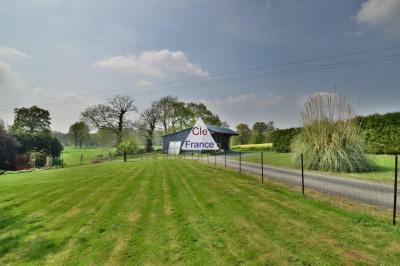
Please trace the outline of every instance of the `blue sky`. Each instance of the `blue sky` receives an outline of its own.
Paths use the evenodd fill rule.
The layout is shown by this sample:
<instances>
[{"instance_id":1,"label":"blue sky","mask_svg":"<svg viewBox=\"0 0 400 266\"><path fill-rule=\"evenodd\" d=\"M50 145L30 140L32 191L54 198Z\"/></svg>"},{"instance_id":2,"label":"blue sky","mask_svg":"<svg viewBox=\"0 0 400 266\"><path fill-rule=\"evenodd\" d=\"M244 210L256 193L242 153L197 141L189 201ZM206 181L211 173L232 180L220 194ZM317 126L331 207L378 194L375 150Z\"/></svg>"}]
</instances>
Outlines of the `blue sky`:
<instances>
[{"instance_id":1,"label":"blue sky","mask_svg":"<svg viewBox=\"0 0 400 266\"><path fill-rule=\"evenodd\" d=\"M135 97L140 111L144 110L151 101L165 95L177 96L183 100L203 101L233 128L240 122L273 121L281 128L299 125L299 112L306 97L318 91L337 92L347 97L358 114L395 111L400 110L400 49L391 49L350 56L321 60L219 76L222 73L268 66L294 61L366 50L400 46L400 0L348 0L330 1L326 0L212 1L107 1L16 0L0 2L0 118L11 124L14 107L35 104L51 110L53 130L67 131L70 124L79 120L79 114L86 106L103 102L110 95L127 93ZM385 58L385 61L287 75L266 74L267 78L247 78L243 77L335 63L366 58ZM187 79L177 83L165 83Z\"/></svg>"}]
</instances>

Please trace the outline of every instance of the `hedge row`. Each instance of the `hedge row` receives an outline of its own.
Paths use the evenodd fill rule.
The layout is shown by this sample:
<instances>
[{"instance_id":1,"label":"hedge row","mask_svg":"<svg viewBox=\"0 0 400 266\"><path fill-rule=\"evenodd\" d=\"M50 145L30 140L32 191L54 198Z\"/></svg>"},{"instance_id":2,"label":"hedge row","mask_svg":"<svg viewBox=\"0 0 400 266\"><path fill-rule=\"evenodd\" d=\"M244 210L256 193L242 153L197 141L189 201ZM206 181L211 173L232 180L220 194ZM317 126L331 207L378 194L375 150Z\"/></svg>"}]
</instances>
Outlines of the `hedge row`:
<instances>
[{"instance_id":1,"label":"hedge row","mask_svg":"<svg viewBox=\"0 0 400 266\"><path fill-rule=\"evenodd\" d=\"M396 113L376 114L365 116L359 116L355 118L355 119L361 130L361 135L365 143L366 143L368 152L372 153L381 154L400 154L400 112L394 112Z\"/></svg>"},{"instance_id":2,"label":"hedge row","mask_svg":"<svg viewBox=\"0 0 400 266\"><path fill-rule=\"evenodd\" d=\"M396 113L376 114L365 116L358 116L354 119L359 126L361 133L361 137L366 145L368 152L376 154L400 154L400 112L394 112ZM291 128L287 129L276 130L270 134L273 145L273 150L279 152L290 152L291 143L295 136L300 132L301 128Z\"/></svg>"},{"instance_id":3,"label":"hedge row","mask_svg":"<svg viewBox=\"0 0 400 266\"><path fill-rule=\"evenodd\" d=\"M271 134L271 138L273 145L272 149L277 152L288 152L292 151L290 149L291 143L295 136L300 132L301 128L290 128L288 129L278 129L272 132Z\"/></svg>"}]
</instances>

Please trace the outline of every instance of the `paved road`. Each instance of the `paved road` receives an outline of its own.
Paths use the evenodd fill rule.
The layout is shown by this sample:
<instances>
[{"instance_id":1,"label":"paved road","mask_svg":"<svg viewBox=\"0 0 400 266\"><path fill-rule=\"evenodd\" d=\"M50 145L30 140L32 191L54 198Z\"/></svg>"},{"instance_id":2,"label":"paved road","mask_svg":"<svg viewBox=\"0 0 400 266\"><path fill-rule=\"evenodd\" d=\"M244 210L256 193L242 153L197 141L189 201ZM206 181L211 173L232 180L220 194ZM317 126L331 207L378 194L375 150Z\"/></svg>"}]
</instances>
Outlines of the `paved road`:
<instances>
[{"instance_id":1,"label":"paved road","mask_svg":"<svg viewBox=\"0 0 400 266\"><path fill-rule=\"evenodd\" d=\"M347 198L371 205L382 207L393 208L393 200L394 196L393 185L387 184L381 184L377 182L360 180L335 176L304 172L305 187L308 189L312 189ZM295 170L276 167L264 165L264 177L296 185L301 187L301 174L300 170ZM242 162L241 169L245 172L250 172L261 176L261 166L258 164L246 162ZM239 162L236 160L227 159L226 163L227 167L239 169ZM216 164L224 165L225 163L223 156L216 156ZM215 164L215 158L211 155L209 158L209 164ZM207 162L207 157L206 156L199 158L194 157L194 160L200 159Z\"/></svg>"}]
</instances>

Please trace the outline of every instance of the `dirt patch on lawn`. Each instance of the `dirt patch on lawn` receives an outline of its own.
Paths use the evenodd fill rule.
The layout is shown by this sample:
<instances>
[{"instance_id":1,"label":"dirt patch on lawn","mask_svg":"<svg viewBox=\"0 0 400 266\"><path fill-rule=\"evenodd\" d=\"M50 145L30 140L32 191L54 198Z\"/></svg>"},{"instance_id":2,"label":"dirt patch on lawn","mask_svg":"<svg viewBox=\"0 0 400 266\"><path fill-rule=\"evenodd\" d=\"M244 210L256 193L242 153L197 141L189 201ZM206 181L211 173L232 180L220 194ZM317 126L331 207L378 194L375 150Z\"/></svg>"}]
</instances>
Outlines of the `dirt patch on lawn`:
<instances>
[{"instance_id":1,"label":"dirt patch on lawn","mask_svg":"<svg viewBox=\"0 0 400 266\"><path fill-rule=\"evenodd\" d=\"M342 256L342 260L346 265L349 264L360 263L371 264L375 264L376 262L374 259L366 255L354 250L347 250Z\"/></svg>"}]
</instances>

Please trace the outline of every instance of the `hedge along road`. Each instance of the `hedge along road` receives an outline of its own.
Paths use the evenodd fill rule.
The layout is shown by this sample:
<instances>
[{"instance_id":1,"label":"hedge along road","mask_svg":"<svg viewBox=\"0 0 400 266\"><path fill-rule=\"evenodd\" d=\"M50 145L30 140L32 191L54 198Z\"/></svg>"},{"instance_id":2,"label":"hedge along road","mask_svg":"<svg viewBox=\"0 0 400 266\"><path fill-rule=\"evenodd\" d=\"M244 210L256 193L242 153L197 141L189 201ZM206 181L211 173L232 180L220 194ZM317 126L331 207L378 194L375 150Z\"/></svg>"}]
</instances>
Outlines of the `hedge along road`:
<instances>
[{"instance_id":1,"label":"hedge along road","mask_svg":"<svg viewBox=\"0 0 400 266\"><path fill-rule=\"evenodd\" d=\"M393 185L381 184L371 181L365 181L349 178L345 178L337 176L304 172L305 188L311 189L339 196L378 207L393 208L394 189ZM301 186L301 170L294 170L264 165L264 177L298 186ZM241 161L241 168L243 172L249 172L254 174L261 175L262 170L260 164ZM208 160L210 164L215 162L220 165L225 165L225 160L224 156L215 156L217 157L211 156L207 159L205 156L201 157L194 157L195 160L200 159L204 161ZM226 158L226 163L227 167L239 169L240 166L239 161ZM189 156L188 158L193 158Z\"/></svg>"}]
</instances>

